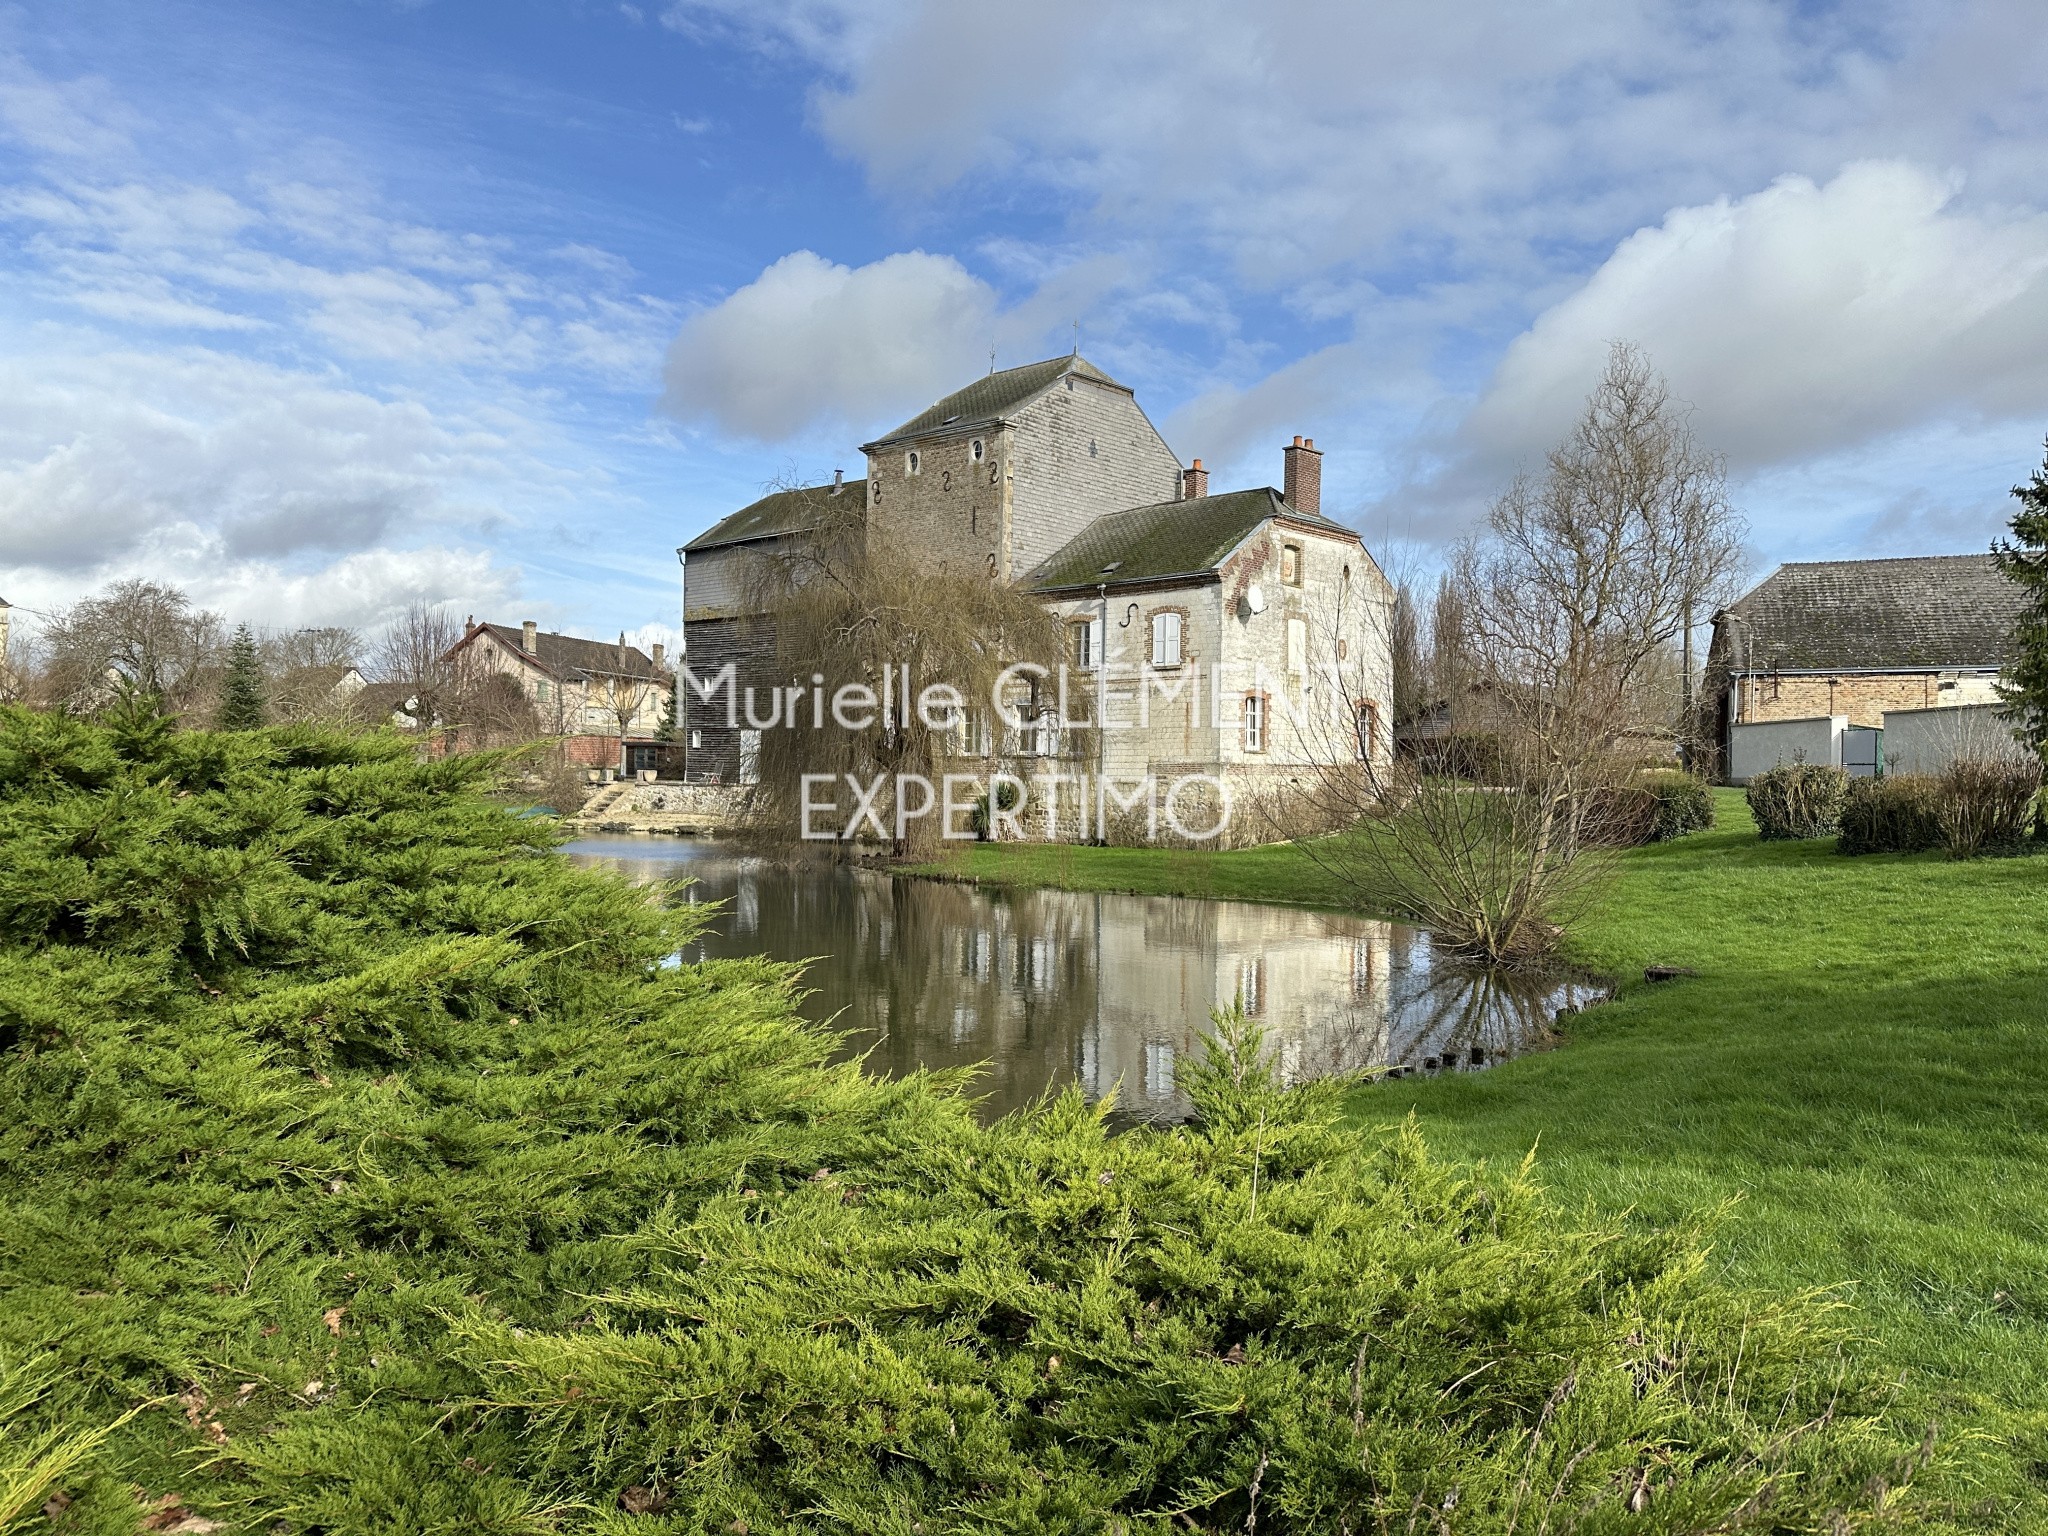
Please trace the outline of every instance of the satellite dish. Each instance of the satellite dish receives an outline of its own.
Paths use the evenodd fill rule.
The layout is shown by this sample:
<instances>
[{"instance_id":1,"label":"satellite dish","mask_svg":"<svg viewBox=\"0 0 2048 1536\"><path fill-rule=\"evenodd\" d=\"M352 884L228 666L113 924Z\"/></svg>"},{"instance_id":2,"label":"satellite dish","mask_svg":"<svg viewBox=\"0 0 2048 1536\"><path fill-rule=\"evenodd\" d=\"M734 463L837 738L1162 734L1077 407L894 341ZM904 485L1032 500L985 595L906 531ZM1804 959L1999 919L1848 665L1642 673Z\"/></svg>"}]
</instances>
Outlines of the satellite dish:
<instances>
[{"instance_id":1,"label":"satellite dish","mask_svg":"<svg viewBox=\"0 0 2048 1536\"><path fill-rule=\"evenodd\" d=\"M1244 595L1244 605L1248 614L1257 614L1264 611L1266 603L1262 587L1257 583L1252 583L1247 588Z\"/></svg>"}]
</instances>

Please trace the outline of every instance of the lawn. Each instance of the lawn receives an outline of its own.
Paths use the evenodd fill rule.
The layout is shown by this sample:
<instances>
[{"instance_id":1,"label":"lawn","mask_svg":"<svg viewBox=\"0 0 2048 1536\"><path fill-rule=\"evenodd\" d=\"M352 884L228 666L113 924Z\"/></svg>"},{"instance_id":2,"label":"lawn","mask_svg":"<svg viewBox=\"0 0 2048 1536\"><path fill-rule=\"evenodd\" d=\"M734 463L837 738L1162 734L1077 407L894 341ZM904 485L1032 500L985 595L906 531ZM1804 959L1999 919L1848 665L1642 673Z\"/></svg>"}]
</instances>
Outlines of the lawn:
<instances>
[{"instance_id":1,"label":"lawn","mask_svg":"<svg viewBox=\"0 0 2048 1536\"><path fill-rule=\"evenodd\" d=\"M1718 1254L1739 1280L1780 1290L1840 1286L1872 1357L1902 1374L1901 1409L1938 1420L1947 1439L1972 1438L1957 1494L1968 1524L2015 1530L2048 1529L2048 984L2048 857L1951 863L1939 856L1840 858L1829 843L1761 844L1738 793L1719 792L1717 830L1624 856L1612 889L1572 938L1573 958L1624 981L1619 1000L1571 1021L1566 1047L1479 1073L1362 1088L1350 1102L1360 1124L1380 1126L1413 1112L1440 1153L1499 1162L1537 1148L1543 1180L1568 1200L1655 1221L1724 1206ZM979 846L954 860L953 873L995 881L1342 905L1343 893L1308 858L1286 847L1208 855L1165 851ZM1692 967L1700 974L1653 987L1640 979L1652 962Z\"/></svg>"}]
</instances>

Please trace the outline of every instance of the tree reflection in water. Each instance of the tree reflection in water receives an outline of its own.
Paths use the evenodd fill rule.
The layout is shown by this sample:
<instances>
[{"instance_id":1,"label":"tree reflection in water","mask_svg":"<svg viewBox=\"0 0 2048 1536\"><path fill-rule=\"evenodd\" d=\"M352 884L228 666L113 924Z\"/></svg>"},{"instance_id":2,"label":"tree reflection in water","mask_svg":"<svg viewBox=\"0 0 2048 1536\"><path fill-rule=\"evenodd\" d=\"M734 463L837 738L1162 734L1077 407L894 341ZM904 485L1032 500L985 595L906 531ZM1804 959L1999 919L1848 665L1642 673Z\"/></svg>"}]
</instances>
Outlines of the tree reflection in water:
<instances>
[{"instance_id":1,"label":"tree reflection in water","mask_svg":"<svg viewBox=\"0 0 2048 1536\"><path fill-rule=\"evenodd\" d=\"M1254 904L1062 891L1014 891L902 878L838 865L736 859L714 845L652 839L594 838L570 845L570 855L644 880L689 879L691 898L724 906L685 959L759 954L806 962L804 1013L845 1033L847 1053L892 1076L921 1069L976 1068L986 1114L1006 1113L1071 1082L1097 1098L1115 1092L1120 1111L1140 1120L1173 1120L1188 1112L1174 1076L1207 1031L1210 1011L1237 998L1263 1024L1276 1066L1287 1081L1354 1071L1425 1072L1478 1069L1547 1042L1556 1010L1585 1002L1596 990L1582 983L1477 972L1437 960L1424 932L1371 919Z\"/></svg>"}]
</instances>

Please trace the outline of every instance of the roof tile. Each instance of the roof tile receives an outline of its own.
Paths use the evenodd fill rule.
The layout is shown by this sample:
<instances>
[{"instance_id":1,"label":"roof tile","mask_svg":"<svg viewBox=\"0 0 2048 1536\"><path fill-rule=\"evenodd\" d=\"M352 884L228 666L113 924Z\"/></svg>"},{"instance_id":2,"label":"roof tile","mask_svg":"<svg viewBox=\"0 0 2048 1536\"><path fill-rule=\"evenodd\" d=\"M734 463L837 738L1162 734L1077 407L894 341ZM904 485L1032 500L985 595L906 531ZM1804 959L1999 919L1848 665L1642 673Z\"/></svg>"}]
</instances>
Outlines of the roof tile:
<instances>
[{"instance_id":1,"label":"roof tile","mask_svg":"<svg viewBox=\"0 0 2048 1536\"><path fill-rule=\"evenodd\" d=\"M1303 513L1287 504L1276 489L1264 487L1124 510L1099 517L1027 576L1023 584L1027 590L1044 591L1129 583L1210 572L1261 522L1276 515L1325 528L1332 533L1356 539L1353 531L1318 515Z\"/></svg>"},{"instance_id":2,"label":"roof tile","mask_svg":"<svg viewBox=\"0 0 2048 1536\"><path fill-rule=\"evenodd\" d=\"M2012 632L2025 601L2023 591L1998 571L1990 555L1962 555L1785 564L1727 610L1745 621L1754 654L1751 670L1880 671L2004 666L2012 657ZM1731 641L1740 657L1744 641Z\"/></svg>"}]
</instances>

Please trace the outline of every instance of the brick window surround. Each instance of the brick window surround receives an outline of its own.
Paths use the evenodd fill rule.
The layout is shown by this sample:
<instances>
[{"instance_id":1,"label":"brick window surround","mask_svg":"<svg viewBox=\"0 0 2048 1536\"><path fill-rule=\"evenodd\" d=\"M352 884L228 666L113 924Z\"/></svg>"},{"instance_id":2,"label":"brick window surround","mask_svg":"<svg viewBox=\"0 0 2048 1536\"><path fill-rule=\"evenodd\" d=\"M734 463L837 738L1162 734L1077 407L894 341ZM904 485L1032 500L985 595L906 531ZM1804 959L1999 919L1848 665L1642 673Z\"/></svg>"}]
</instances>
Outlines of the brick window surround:
<instances>
[{"instance_id":1,"label":"brick window surround","mask_svg":"<svg viewBox=\"0 0 2048 1536\"><path fill-rule=\"evenodd\" d=\"M1178 667L1186 661L1188 652L1187 642L1188 610L1184 607L1169 606L1150 610L1146 616L1147 630L1147 663L1156 668ZM1174 630L1174 642L1171 660L1162 659L1162 631L1165 627ZM1170 615L1175 621L1171 626L1162 624Z\"/></svg>"}]
</instances>

